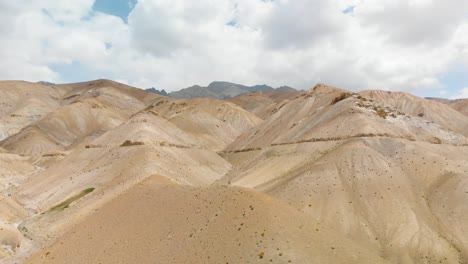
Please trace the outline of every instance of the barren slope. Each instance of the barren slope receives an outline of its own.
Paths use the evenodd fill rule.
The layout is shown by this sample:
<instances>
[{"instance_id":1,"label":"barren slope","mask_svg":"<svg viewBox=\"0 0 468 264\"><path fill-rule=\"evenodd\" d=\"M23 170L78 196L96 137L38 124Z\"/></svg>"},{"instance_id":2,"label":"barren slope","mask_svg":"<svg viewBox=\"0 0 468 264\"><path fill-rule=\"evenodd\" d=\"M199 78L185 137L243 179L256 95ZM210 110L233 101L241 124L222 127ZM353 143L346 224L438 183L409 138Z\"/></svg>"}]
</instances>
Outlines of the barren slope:
<instances>
[{"instance_id":1,"label":"barren slope","mask_svg":"<svg viewBox=\"0 0 468 264\"><path fill-rule=\"evenodd\" d=\"M161 99L152 105L149 109L159 114L183 130L196 136L203 146L216 151L221 150L231 143L241 134L245 131L252 128L261 122L261 119L249 112L234 104L216 99L209 99L204 98L200 99L183 100L165 99Z\"/></svg>"},{"instance_id":2,"label":"barren slope","mask_svg":"<svg viewBox=\"0 0 468 264\"><path fill-rule=\"evenodd\" d=\"M294 90L276 90L272 91L260 91L252 93L245 93L235 97L227 99L227 101L234 103L240 106L246 110L250 112L263 119L267 117L276 112L281 105L288 101L293 99L301 94L301 92Z\"/></svg>"},{"instance_id":3,"label":"barren slope","mask_svg":"<svg viewBox=\"0 0 468 264\"><path fill-rule=\"evenodd\" d=\"M103 79L93 81L60 85L56 86L70 91L62 97L65 102L72 102L86 98L92 97L109 98L111 104L115 104L117 97L120 103L121 110L125 111L126 107L130 107L130 110L136 104L138 108L140 103L147 104L151 103L154 99L162 97L161 96L133 87L120 83Z\"/></svg>"},{"instance_id":4,"label":"barren slope","mask_svg":"<svg viewBox=\"0 0 468 264\"><path fill-rule=\"evenodd\" d=\"M16 249L21 245L25 243L25 240L23 236L17 228L18 223L19 223L29 214L21 206L8 197L0 194L0 259L10 256L15 254Z\"/></svg>"},{"instance_id":5,"label":"barren slope","mask_svg":"<svg viewBox=\"0 0 468 264\"><path fill-rule=\"evenodd\" d=\"M238 151L276 145L312 141L324 141L366 136L371 137L383 137L400 138L437 143L444 143L462 145L468 142L464 135L427 120L418 116L412 116L386 104L367 99L359 95L340 89L324 85L317 86L295 99L288 102L282 106L262 123L238 137L236 141L226 148L226 151Z\"/></svg>"},{"instance_id":6,"label":"barren slope","mask_svg":"<svg viewBox=\"0 0 468 264\"><path fill-rule=\"evenodd\" d=\"M17 227L30 213L20 204L17 203L10 195L15 192L16 187L20 185L31 175L39 170L39 168L31 164L27 158L18 156L18 155L9 153L3 149L0 149L0 259L14 255L18 247L26 242Z\"/></svg>"},{"instance_id":7,"label":"barren slope","mask_svg":"<svg viewBox=\"0 0 468 264\"><path fill-rule=\"evenodd\" d=\"M24 127L42 118L42 117L58 108L60 104L60 99L63 94L67 92L67 88L60 88L33 83L17 81L0 81L0 140L17 133Z\"/></svg>"},{"instance_id":8,"label":"barren slope","mask_svg":"<svg viewBox=\"0 0 468 264\"><path fill-rule=\"evenodd\" d=\"M245 94L229 100L203 99L180 100L163 97L105 79L91 82L44 87L22 82L9 84L7 102L0 111L0 124L11 126L1 132L18 130L0 143L0 263L21 263L27 259L33 263L151 263L156 261L163 263L352 263L468 263L468 153L467 138L468 118L446 105L403 93L368 91L355 93L321 84L306 92L273 91ZM18 111L33 113L13 127L14 121L2 122ZM32 101L46 105L38 108ZM17 99L28 94L30 99Z\"/></svg>"},{"instance_id":9,"label":"barren slope","mask_svg":"<svg viewBox=\"0 0 468 264\"><path fill-rule=\"evenodd\" d=\"M332 224L338 230L380 252L388 259L398 263L464 263L468 258L468 223L468 164L468 147L458 144L465 141L464 136L444 127L449 126L463 134L462 129L467 123L463 116L437 103L419 102L418 98L409 98L398 93L387 97L394 99L377 101L334 88L319 86L303 97L293 100L263 123L242 135L226 149L223 155L235 167L222 181L235 185L257 189L270 194L305 212L315 219ZM420 110L416 106L426 109L426 116L412 116ZM437 112L448 115L444 121L437 116ZM455 119L448 119L451 113ZM411 113L406 115L403 110Z\"/></svg>"},{"instance_id":10,"label":"barren slope","mask_svg":"<svg viewBox=\"0 0 468 264\"><path fill-rule=\"evenodd\" d=\"M459 101L458 101L455 103L450 104L451 107L458 111L466 116L468 116L468 99L464 99Z\"/></svg>"},{"instance_id":11,"label":"barren slope","mask_svg":"<svg viewBox=\"0 0 468 264\"><path fill-rule=\"evenodd\" d=\"M441 126L452 130L457 133L468 136L468 117L456 111L446 104L422 98L420 98L410 94L402 92L390 92L375 90L370 91L365 91L358 93L361 95L370 99L395 108L409 115L420 117L428 121L433 122ZM462 108L462 103L458 105Z\"/></svg>"},{"instance_id":12,"label":"barren slope","mask_svg":"<svg viewBox=\"0 0 468 264\"><path fill-rule=\"evenodd\" d=\"M26 127L17 134L3 141L0 145L12 152L23 155L32 156L36 158L45 154L53 154L70 149L84 140L88 141L117 126L128 119L131 115L146 107L146 103L158 97L138 89L105 80L100 80L91 82L59 86L62 90L71 90L63 96L63 106L34 123Z\"/></svg>"},{"instance_id":13,"label":"barren slope","mask_svg":"<svg viewBox=\"0 0 468 264\"><path fill-rule=\"evenodd\" d=\"M317 225L303 214L288 206L277 201L266 195L242 189L217 186L202 188L162 184L160 178L151 178L121 196L104 207L73 229L49 248L43 250L34 256L28 263L81 263L85 261L105 263L151 263L155 261L159 263L255 263L262 262L285 263L385 263L379 257L322 226Z\"/></svg>"}]
</instances>

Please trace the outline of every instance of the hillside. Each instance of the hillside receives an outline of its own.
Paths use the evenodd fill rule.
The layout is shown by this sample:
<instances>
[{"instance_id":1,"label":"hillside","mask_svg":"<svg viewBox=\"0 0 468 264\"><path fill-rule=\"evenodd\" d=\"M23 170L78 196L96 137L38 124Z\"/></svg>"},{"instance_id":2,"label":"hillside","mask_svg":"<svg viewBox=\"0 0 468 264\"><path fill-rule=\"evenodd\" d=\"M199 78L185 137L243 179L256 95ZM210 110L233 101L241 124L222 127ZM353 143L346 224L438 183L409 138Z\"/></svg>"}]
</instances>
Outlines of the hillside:
<instances>
[{"instance_id":1,"label":"hillside","mask_svg":"<svg viewBox=\"0 0 468 264\"><path fill-rule=\"evenodd\" d=\"M57 109L61 103L61 98L69 89L53 87L35 83L8 81L0 82L0 141L19 132L24 127L38 120L39 120L47 114Z\"/></svg>"},{"instance_id":2,"label":"hillside","mask_svg":"<svg viewBox=\"0 0 468 264\"><path fill-rule=\"evenodd\" d=\"M357 93L322 84L304 92L287 89L237 87L251 91L225 99L207 98L178 99L162 96L109 80L98 80L89 82L59 85L9 81L0 83L0 94L5 95L0 107L0 178L0 263L153 263L155 259L163 263L468 263L468 163L468 117L463 114L463 101L451 102L425 99L403 92L365 91ZM216 83L229 92L235 90L229 83Z\"/></svg>"},{"instance_id":3,"label":"hillside","mask_svg":"<svg viewBox=\"0 0 468 264\"><path fill-rule=\"evenodd\" d=\"M122 262L127 263L149 263L157 259L162 263L255 263L260 261L280 263L323 263L327 262L342 263L386 263L380 257L342 237L332 230L317 225L302 213L266 195L242 189L213 186L206 188L184 187L165 183L168 181L158 177L152 177L106 205L50 247L35 255L28 263L55 263L72 262L86 255L88 259L104 263ZM322 230L316 231L318 227Z\"/></svg>"},{"instance_id":4,"label":"hillside","mask_svg":"<svg viewBox=\"0 0 468 264\"><path fill-rule=\"evenodd\" d=\"M282 89L278 90L270 91L260 91L249 93L245 93L232 98L226 99L228 101L236 104L263 119L275 113L284 103L297 97L302 93L296 90Z\"/></svg>"},{"instance_id":5,"label":"hillside","mask_svg":"<svg viewBox=\"0 0 468 264\"><path fill-rule=\"evenodd\" d=\"M468 99L463 99L450 104L451 107L458 111L466 116L468 116Z\"/></svg>"},{"instance_id":6,"label":"hillside","mask_svg":"<svg viewBox=\"0 0 468 264\"><path fill-rule=\"evenodd\" d=\"M468 154L464 127L467 123L464 117L448 106L401 93L373 92L363 92L359 95L328 86L318 85L304 95L289 102L258 126L242 135L225 150L223 157L235 166L222 181L231 185L253 188L267 193L307 213L314 219L320 219L358 241L368 241L369 247L381 252L387 259L400 263L423 258L427 260L415 263L463 263L468 251L466 238L468 209L465 202L468 184L466 159Z\"/></svg>"}]
</instances>

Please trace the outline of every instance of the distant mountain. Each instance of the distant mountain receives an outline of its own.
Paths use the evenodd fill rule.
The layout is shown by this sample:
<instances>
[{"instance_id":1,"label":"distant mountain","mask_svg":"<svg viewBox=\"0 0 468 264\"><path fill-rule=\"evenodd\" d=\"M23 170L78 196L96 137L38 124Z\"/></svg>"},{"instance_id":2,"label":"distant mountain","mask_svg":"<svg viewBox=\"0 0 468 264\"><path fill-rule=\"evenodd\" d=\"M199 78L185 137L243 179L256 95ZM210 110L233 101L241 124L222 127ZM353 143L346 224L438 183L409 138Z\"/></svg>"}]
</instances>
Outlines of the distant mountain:
<instances>
[{"instance_id":1,"label":"distant mountain","mask_svg":"<svg viewBox=\"0 0 468 264\"><path fill-rule=\"evenodd\" d=\"M289 86L283 86L276 88L276 90L285 91L289 91L287 90L293 91L297 91L297 90Z\"/></svg>"},{"instance_id":2,"label":"distant mountain","mask_svg":"<svg viewBox=\"0 0 468 264\"><path fill-rule=\"evenodd\" d=\"M233 83L225 82L220 82L219 81L210 83L207 87L204 87L197 85L183 89L179 91L173 92L168 95L171 97L180 99L201 98L213 98L222 99L231 98L239 95L245 93L260 91L266 91L275 90L275 88L267 85L263 85L247 86ZM290 89L295 90L292 88L287 86L283 86L278 88L283 90L286 89Z\"/></svg>"},{"instance_id":3,"label":"distant mountain","mask_svg":"<svg viewBox=\"0 0 468 264\"><path fill-rule=\"evenodd\" d=\"M48 86L53 86L57 84L49 82L44 81L40 81L36 83Z\"/></svg>"},{"instance_id":4,"label":"distant mountain","mask_svg":"<svg viewBox=\"0 0 468 264\"><path fill-rule=\"evenodd\" d=\"M145 90L148 92L149 92L157 94L164 96L168 96L168 94L164 89L160 90L158 90L153 87Z\"/></svg>"},{"instance_id":5,"label":"distant mountain","mask_svg":"<svg viewBox=\"0 0 468 264\"><path fill-rule=\"evenodd\" d=\"M468 99L451 99L437 98L427 97L426 99L443 103L448 105L454 109L467 116L468 116Z\"/></svg>"},{"instance_id":6,"label":"distant mountain","mask_svg":"<svg viewBox=\"0 0 468 264\"><path fill-rule=\"evenodd\" d=\"M430 97L428 97L424 98L430 100L435 101L441 103L449 104L456 103L462 100L460 99L448 99L444 98Z\"/></svg>"}]
</instances>

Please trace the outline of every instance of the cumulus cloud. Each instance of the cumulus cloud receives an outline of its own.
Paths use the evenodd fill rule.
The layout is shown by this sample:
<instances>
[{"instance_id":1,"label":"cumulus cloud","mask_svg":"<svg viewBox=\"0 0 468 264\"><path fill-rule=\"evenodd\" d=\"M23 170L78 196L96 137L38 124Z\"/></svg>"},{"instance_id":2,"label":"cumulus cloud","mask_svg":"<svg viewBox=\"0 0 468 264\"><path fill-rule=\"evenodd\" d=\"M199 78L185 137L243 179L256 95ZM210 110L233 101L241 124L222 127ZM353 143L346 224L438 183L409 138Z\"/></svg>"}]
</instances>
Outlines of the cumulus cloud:
<instances>
[{"instance_id":1,"label":"cumulus cloud","mask_svg":"<svg viewBox=\"0 0 468 264\"><path fill-rule=\"evenodd\" d=\"M462 89L458 91L458 93L451 99L468 99L468 87L466 87Z\"/></svg>"},{"instance_id":2,"label":"cumulus cloud","mask_svg":"<svg viewBox=\"0 0 468 264\"><path fill-rule=\"evenodd\" d=\"M397 0L393 1L379 0L277 0L273 1L261 0L141 0L136 3L126 24L122 19L92 10L93 1L31 1L22 0L0 3L0 51L3 61L0 65L0 79L15 79L64 81L58 72L54 72L51 66L78 62L88 70L141 87L157 86L171 91L197 83L205 85L214 80L223 80L249 84L291 85L305 90L319 81L349 89L381 89L413 91L446 88L439 80L454 67L468 66L468 5L455 0Z\"/></svg>"},{"instance_id":3,"label":"cumulus cloud","mask_svg":"<svg viewBox=\"0 0 468 264\"><path fill-rule=\"evenodd\" d=\"M408 0L376 1L366 0L358 4L354 10L354 14L360 18L361 26L374 28L379 33L398 44L405 45L414 45L421 44L429 45L438 43L442 43L451 38L457 28L466 18L468 7L468 2L456 0Z\"/></svg>"}]
</instances>

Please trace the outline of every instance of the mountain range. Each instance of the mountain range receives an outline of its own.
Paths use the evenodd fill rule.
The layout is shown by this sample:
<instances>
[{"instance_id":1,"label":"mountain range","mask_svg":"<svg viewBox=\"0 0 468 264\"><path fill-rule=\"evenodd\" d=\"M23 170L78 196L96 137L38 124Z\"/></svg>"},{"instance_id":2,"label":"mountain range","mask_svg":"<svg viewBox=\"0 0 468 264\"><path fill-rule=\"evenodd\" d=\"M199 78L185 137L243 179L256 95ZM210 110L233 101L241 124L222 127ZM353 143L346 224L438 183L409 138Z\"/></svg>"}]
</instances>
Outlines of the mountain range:
<instances>
[{"instance_id":1,"label":"mountain range","mask_svg":"<svg viewBox=\"0 0 468 264\"><path fill-rule=\"evenodd\" d=\"M109 80L57 85L16 81L0 81L0 263L322 263L468 263L468 100L435 100L418 97L408 93L373 90L355 92L319 83L307 91L288 89L271 89L266 86L249 87L217 82L205 88L188 88L184 96L194 96L212 90L226 99L202 98L181 99L160 95Z\"/></svg>"},{"instance_id":2,"label":"mountain range","mask_svg":"<svg viewBox=\"0 0 468 264\"><path fill-rule=\"evenodd\" d=\"M271 87L267 85L262 85L248 86L227 82L220 82L218 81L210 83L207 87L196 85L173 92L167 93L164 89L160 91L153 88L147 89L148 92L152 92L161 95L179 99L204 98L213 98L222 99L231 98L239 95L245 93L260 91L270 91L275 90L275 88ZM296 90L288 86L282 86L277 88L277 90Z\"/></svg>"}]
</instances>

